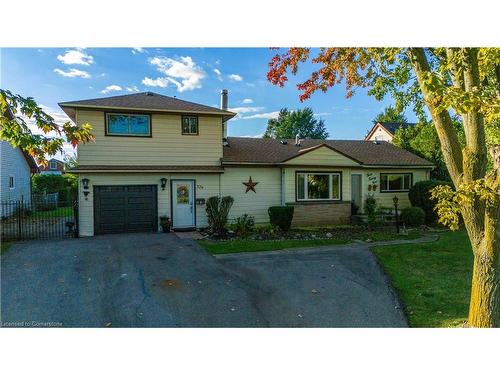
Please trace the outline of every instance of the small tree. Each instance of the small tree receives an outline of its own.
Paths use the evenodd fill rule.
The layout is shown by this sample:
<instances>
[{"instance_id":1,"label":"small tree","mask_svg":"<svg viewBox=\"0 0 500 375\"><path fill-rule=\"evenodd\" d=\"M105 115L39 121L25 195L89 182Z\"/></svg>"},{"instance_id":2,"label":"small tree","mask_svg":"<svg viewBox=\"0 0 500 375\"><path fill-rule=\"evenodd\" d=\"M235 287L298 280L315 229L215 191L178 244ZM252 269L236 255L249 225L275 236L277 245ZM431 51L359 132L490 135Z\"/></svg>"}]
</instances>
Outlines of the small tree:
<instances>
[{"instance_id":1,"label":"small tree","mask_svg":"<svg viewBox=\"0 0 500 375\"><path fill-rule=\"evenodd\" d=\"M307 108L290 111L286 108L281 109L278 118L268 120L267 128L263 136L264 138L285 139L294 139L298 133L301 138L312 139L325 139L329 136L323 120L316 119L311 108L305 107Z\"/></svg>"}]
</instances>

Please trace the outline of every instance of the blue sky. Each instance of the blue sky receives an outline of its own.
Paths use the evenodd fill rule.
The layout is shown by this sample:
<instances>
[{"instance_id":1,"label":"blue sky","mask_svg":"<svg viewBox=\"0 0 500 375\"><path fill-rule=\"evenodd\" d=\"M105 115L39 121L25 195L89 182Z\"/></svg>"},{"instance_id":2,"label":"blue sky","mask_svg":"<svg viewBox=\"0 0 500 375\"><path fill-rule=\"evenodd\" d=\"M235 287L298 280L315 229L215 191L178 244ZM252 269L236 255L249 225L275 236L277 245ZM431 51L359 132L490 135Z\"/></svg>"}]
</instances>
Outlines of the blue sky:
<instances>
[{"instance_id":1,"label":"blue sky","mask_svg":"<svg viewBox=\"0 0 500 375\"><path fill-rule=\"evenodd\" d=\"M304 80L312 67L309 63L302 68L297 77L291 77L285 88L274 87L266 79L267 65L274 52L266 48L151 48L143 49L121 48L91 48L87 49L67 48L41 48L25 49L3 48L1 52L0 87L25 96L32 96L61 122L65 116L57 106L57 102L125 94L140 91L153 91L162 94L214 106L219 105L219 93L222 88L229 89L229 106L240 114L229 125L229 136L258 136L264 132L268 118L273 116L283 107L294 109L309 106L324 120L331 139L362 139L372 124L372 120L390 101L378 102L360 89L352 99L345 99L343 87L336 87L325 93L316 93L308 101L301 103L298 98L299 93L294 84Z\"/></svg>"}]
</instances>

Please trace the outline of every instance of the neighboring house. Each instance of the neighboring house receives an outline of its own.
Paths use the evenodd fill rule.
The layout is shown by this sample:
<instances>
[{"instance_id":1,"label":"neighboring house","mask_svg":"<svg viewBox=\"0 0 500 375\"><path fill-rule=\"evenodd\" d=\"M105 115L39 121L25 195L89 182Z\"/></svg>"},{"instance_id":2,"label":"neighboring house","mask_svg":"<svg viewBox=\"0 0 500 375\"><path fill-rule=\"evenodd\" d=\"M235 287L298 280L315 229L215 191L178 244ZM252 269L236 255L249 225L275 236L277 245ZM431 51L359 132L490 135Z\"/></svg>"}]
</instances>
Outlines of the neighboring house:
<instances>
[{"instance_id":1,"label":"neighboring house","mask_svg":"<svg viewBox=\"0 0 500 375\"><path fill-rule=\"evenodd\" d=\"M29 203L31 200L31 175L40 172L34 159L26 152L17 147L12 146L7 142L1 139L0 144L0 202L7 202L23 201ZM7 117L14 118L12 113L9 109L6 113ZM2 216L6 214L6 212L2 212Z\"/></svg>"},{"instance_id":2,"label":"neighboring house","mask_svg":"<svg viewBox=\"0 0 500 375\"><path fill-rule=\"evenodd\" d=\"M376 122L372 128L368 133L364 140L367 141L383 141L392 142L394 135L399 128L405 128L412 127L418 124L414 123L405 123L383 122Z\"/></svg>"},{"instance_id":3,"label":"neighboring house","mask_svg":"<svg viewBox=\"0 0 500 375\"><path fill-rule=\"evenodd\" d=\"M407 192L414 182L428 179L432 163L386 142L302 140L297 143L293 140L284 140L226 137L227 121L236 115L227 111L227 90L222 92L222 110L153 93L142 93L104 98L60 103L61 107L70 118L78 124L91 123L96 142L78 145L78 167L70 171L79 174L79 228L81 236L91 236L95 234L137 231L158 231L159 217L165 215L171 217L174 230L189 229L207 226L205 201L208 197L230 195L235 199L230 214L231 219L246 213L255 217L257 223L267 223L269 206L290 204L295 206L294 225L348 222L351 214L351 201L361 207L366 194L373 193L381 205L391 207L394 195L399 196L400 208L409 205Z\"/></svg>"},{"instance_id":4,"label":"neighboring house","mask_svg":"<svg viewBox=\"0 0 500 375\"><path fill-rule=\"evenodd\" d=\"M40 173L43 175L60 175L64 174L64 163L58 159L52 158L47 163L47 165L42 165L38 168L40 168Z\"/></svg>"}]
</instances>

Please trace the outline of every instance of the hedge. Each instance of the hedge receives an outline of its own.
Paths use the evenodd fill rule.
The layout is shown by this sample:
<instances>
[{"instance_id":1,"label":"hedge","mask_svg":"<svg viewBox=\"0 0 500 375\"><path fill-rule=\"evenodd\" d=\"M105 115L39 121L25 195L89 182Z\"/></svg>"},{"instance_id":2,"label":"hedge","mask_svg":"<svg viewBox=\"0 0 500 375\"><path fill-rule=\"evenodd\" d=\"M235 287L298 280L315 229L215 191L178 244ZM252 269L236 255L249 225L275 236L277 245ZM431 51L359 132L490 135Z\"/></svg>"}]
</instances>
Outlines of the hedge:
<instances>
[{"instance_id":1,"label":"hedge","mask_svg":"<svg viewBox=\"0 0 500 375\"><path fill-rule=\"evenodd\" d=\"M268 208L268 212L271 224L278 226L281 230L286 231L290 229L293 217L294 211L294 206L273 206Z\"/></svg>"},{"instance_id":2,"label":"hedge","mask_svg":"<svg viewBox=\"0 0 500 375\"><path fill-rule=\"evenodd\" d=\"M438 219L437 214L434 210L435 203L431 197L431 190L437 186L442 185L448 185L453 187L451 183L447 181L435 180L429 180L425 181L421 181L414 184L411 188L408 194L411 204L415 207L419 207L424 210L425 216L425 222L429 224L435 223Z\"/></svg>"}]
</instances>

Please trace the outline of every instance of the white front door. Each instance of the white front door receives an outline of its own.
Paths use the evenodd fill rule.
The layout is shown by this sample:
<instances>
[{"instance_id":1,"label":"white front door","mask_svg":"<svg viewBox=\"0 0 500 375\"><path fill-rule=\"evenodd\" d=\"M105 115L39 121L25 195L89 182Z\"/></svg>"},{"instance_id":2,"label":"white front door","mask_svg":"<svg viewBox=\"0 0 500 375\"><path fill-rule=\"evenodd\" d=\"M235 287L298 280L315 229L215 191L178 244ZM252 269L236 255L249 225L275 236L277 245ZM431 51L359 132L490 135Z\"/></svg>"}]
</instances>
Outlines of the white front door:
<instances>
[{"instance_id":1,"label":"white front door","mask_svg":"<svg viewBox=\"0 0 500 375\"><path fill-rule=\"evenodd\" d=\"M172 183L172 216L173 228L188 228L195 227L195 218L194 195L194 181L190 180L173 180Z\"/></svg>"}]
</instances>

